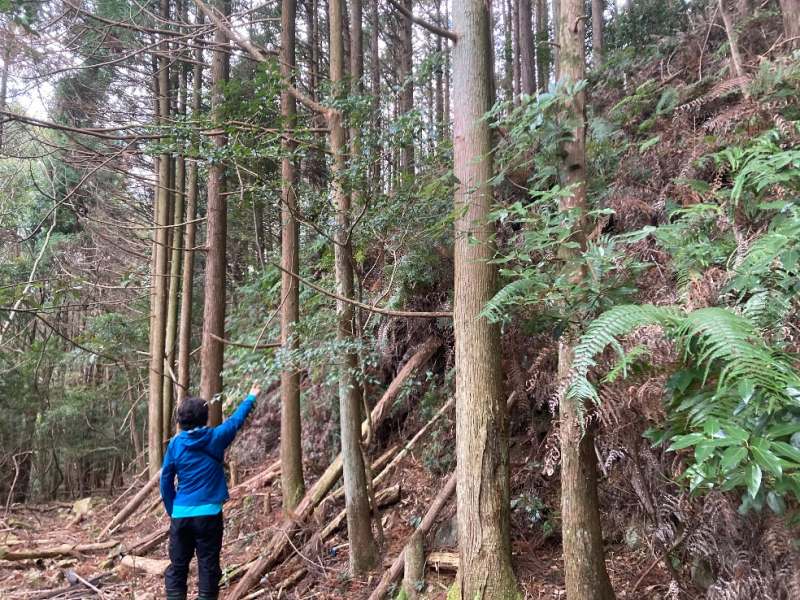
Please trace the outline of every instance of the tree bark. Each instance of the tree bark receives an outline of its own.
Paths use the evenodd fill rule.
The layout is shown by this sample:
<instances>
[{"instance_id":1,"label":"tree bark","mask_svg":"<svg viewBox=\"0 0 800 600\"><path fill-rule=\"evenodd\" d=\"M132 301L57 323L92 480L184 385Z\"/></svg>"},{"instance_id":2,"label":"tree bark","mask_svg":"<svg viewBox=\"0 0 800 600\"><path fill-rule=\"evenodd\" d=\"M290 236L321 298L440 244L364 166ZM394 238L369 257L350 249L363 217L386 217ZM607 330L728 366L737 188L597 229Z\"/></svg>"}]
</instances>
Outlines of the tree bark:
<instances>
[{"instance_id":1,"label":"tree bark","mask_svg":"<svg viewBox=\"0 0 800 600\"><path fill-rule=\"evenodd\" d=\"M434 109L435 129L438 140L443 140L445 136L444 129L444 64L443 50L445 42L440 35L435 37L435 45L438 58L435 70L435 104ZM436 24L441 27L447 27L442 21L441 4L441 0L436 0Z\"/></svg>"},{"instance_id":2,"label":"tree bark","mask_svg":"<svg viewBox=\"0 0 800 600\"><path fill-rule=\"evenodd\" d=\"M782 13L784 26L785 38L794 40L789 43L791 48L796 48L800 47L800 31L800 0L780 0L780 5Z\"/></svg>"},{"instance_id":3,"label":"tree bark","mask_svg":"<svg viewBox=\"0 0 800 600\"><path fill-rule=\"evenodd\" d=\"M535 94L536 88L535 61L535 51L533 31L531 0L519 0L520 65L521 77L521 93L531 96Z\"/></svg>"},{"instance_id":4,"label":"tree bark","mask_svg":"<svg viewBox=\"0 0 800 600\"><path fill-rule=\"evenodd\" d=\"M719 11L722 18L728 39L731 55L732 74L736 77L742 77L746 74L743 67L743 61L739 50L738 39L738 34L733 21L733 17L728 10L726 4L726 0L718 0ZM747 95L745 90L745 96Z\"/></svg>"},{"instance_id":5,"label":"tree bark","mask_svg":"<svg viewBox=\"0 0 800 600\"><path fill-rule=\"evenodd\" d=\"M566 595L568 600L613 600L614 593L606 570L597 495L596 468L592 437L589 431L584 432L577 405L562 395L560 399L560 436L562 460L561 482L562 492L563 554L564 558ZM565 211L579 210L580 214L573 238L581 247L585 247L586 216L585 90L572 97L567 108L577 125L572 134L572 139L565 144L565 156L562 177L564 187L571 190L572 194L561 199L560 210ZM561 0L560 43L560 70L562 79L572 84L585 78L585 45L584 4L582 0ZM565 331L559 344L559 376L564 377L568 374L572 360L572 333Z\"/></svg>"},{"instance_id":6,"label":"tree bark","mask_svg":"<svg viewBox=\"0 0 800 600\"><path fill-rule=\"evenodd\" d=\"M207 197L207 252L204 291L203 331L202 335L200 395L209 403L209 425L214 426L222 422L222 404L218 397L222 390L222 373L224 354L224 345L220 338L224 338L225 305L226 295L226 240L227 230L225 165L219 157L209 165ZM212 116L217 127L222 128L221 107L224 100L223 89L228 77L229 54L223 49L228 42L225 32L217 26L214 39L216 47L213 53L211 69L211 98ZM222 154L227 144L227 135L220 131L213 138L215 150ZM216 8L227 16L229 9L228 0L217 0Z\"/></svg>"},{"instance_id":7,"label":"tree bark","mask_svg":"<svg viewBox=\"0 0 800 600\"><path fill-rule=\"evenodd\" d=\"M558 82L560 78L561 59L560 58L560 31L562 22L561 17L561 4L562 0L551 0L552 5L553 41L553 55L554 77L556 82Z\"/></svg>"},{"instance_id":8,"label":"tree bark","mask_svg":"<svg viewBox=\"0 0 800 600\"><path fill-rule=\"evenodd\" d=\"M380 54L380 41L379 0L371 0L370 5L370 72L372 103L373 125L376 129L380 129L381 123L380 97L381 93ZM372 162L371 175L371 187L374 192L381 192L381 184L382 162L379 154Z\"/></svg>"},{"instance_id":9,"label":"tree bark","mask_svg":"<svg viewBox=\"0 0 800 600\"><path fill-rule=\"evenodd\" d=\"M305 493L303 476L300 401L300 372L291 366L281 372L281 431L280 448L283 507L288 510L294 509ZM281 263L283 268L292 273L299 273L299 232L296 218L297 204L296 190L297 178L293 155L296 145L289 134L282 141L284 155L281 162L282 184L281 233ZM281 281L281 341L285 352L296 351L299 347L295 332L299 318L299 281L283 270ZM281 70L284 81L294 82L296 27L296 0L282 0L281 19ZM289 130L293 129L296 121L296 99L284 89L281 94L281 106L284 125Z\"/></svg>"},{"instance_id":10,"label":"tree bark","mask_svg":"<svg viewBox=\"0 0 800 600\"><path fill-rule=\"evenodd\" d=\"M518 100L521 92L521 69L520 18L520 4L521 0L513 0L512 25L513 34L512 53L512 61L513 91L515 102Z\"/></svg>"},{"instance_id":11,"label":"tree bark","mask_svg":"<svg viewBox=\"0 0 800 600\"><path fill-rule=\"evenodd\" d=\"M158 160L158 174L155 198L155 237L152 282L153 287L151 313L149 377L148 428L148 452L150 473L154 474L160 469L163 456L163 400L164 354L167 321L168 271L168 227L170 192L169 182L170 178L171 156L167 153L162 153ZM169 121L169 66L167 37L163 35L158 62L158 120L161 126L166 127ZM160 6L162 19L169 20L169 0L161 0Z\"/></svg>"},{"instance_id":12,"label":"tree bark","mask_svg":"<svg viewBox=\"0 0 800 600\"><path fill-rule=\"evenodd\" d=\"M496 290L496 267L489 262L494 255L493 226L488 217L492 200L490 180L493 176L492 137L489 125L484 117L494 102L491 25L488 5L481 0L460 0L454 4L454 28L459 37L453 52L454 93L461 100L453 121L454 175L458 182L454 198L456 219L454 256L455 268L454 313L456 384L456 439L459 546L462 567L459 577L460 598L490 600L516 598L519 592L511 565L511 548L509 530L509 473L506 405L502 393L499 327L479 315Z\"/></svg>"},{"instance_id":13,"label":"tree bark","mask_svg":"<svg viewBox=\"0 0 800 600\"><path fill-rule=\"evenodd\" d=\"M400 59L398 63L398 74L400 82L399 103L399 115L403 116L412 112L414 108L413 55L413 49L412 20L401 14L398 36L400 43ZM400 154L400 167L401 175L414 175L414 142L410 141L402 146ZM410 14L413 9L413 0L399 0Z\"/></svg>"},{"instance_id":14,"label":"tree bark","mask_svg":"<svg viewBox=\"0 0 800 600\"><path fill-rule=\"evenodd\" d=\"M186 172L187 185L186 192L186 225L185 229L179 334L178 338L178 365L177 372L178 384L176 400L178 404L186 398L189 392L193 304L193 287L196 234L197 227L194 221L196 217L199 179L196 160L189 160ZM200 117L202 96L202 47L198 40L194 56L192 98L192 116L196 119ZM196 24L202 25L205 17L201 10L197 10L195 16Z\"/></svg>"},{"instance_id":15,"label":"tree bark","mask_svg":"<svg viewBox=\"0 0 800 600\"><path fill-rule=\"evenodd\" d=\"M377 551L371 528L370 510L360 436L361 394L356 376L358 357L353 348L344 348L341 356L339 378L340 423L344 481L348 529L350 570L353 575L361 574L376 565ZM330 146L333 157L331 172L332 195L336 209L335 254L335 275L338 295L347 298L354 298L350 213L350 197L345 188L346 166L346 141L341 115L338 111L329 111ZM334 95L340 98L344 90L343 0L329 0L330 53L330 77ZM354 343L354 310L352 304L337 299L337 338L343 347Z\"/></svg>"},{"instance_id":16,"label":"tree bark","mask_svg":"<svg viewBox=\"0 0 800 600\"><path fill-rule=\"evenodd\" d=\"M592 0L592 54L593 64L596 69L602 66L604 57L604 22L605 0Z\"/></svg>"},{"instance_id":17,"label":"tree bark","mask_svg":"<svg viewBox=\"0 0 800 600\"><path fill-rule=\"evenodd\" d=\"M3 50L3 64L2 71L0 74L0 111L5 111L7 103L7 86L11 57L12 40L6 38ZM0 119L0 151L3 147L4 137L4 121Z\"/></svg>"},{"instance_id":18,"label":"tree bark","mask_svg":"<svg viewBox=\"0 0 800 600\"><path fill-rule=\"evenodd\" d=\"M550 72L550 61L551 51L549 30L548 5L546 0L537 0L536 15L536 20L537 42L536 46L538 90L543 92L548 89Z\"/></svg>"}]
</instances>

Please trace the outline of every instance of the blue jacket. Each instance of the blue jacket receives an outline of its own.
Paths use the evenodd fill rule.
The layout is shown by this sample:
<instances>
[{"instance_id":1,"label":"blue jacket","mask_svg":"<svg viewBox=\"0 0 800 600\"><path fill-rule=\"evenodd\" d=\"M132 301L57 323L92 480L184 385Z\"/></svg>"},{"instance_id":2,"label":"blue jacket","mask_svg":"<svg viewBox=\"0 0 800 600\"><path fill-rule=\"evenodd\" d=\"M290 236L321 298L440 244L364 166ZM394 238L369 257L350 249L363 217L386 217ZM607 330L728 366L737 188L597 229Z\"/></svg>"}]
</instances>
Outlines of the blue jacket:
<instances>
[{"instance_id":1,"label":"blue jacket","mask_svg":"<svg viewBox=\"0 0 800 600\"><path fill-rule=\"evenodd\" d=\"M224 452L234 439L237 432L243 425L255 402L256 397L249 394L232 415L220 425L212 428L203 427L181 432L171 439L164 458L160 481L160 493L167 512L171 517L174 503L180 506L198 506L210 504L223 504L229 497L223 467ZM174 481L176 474L178 479L178 487L176 492Z\"/></svg>"}]
</instances>

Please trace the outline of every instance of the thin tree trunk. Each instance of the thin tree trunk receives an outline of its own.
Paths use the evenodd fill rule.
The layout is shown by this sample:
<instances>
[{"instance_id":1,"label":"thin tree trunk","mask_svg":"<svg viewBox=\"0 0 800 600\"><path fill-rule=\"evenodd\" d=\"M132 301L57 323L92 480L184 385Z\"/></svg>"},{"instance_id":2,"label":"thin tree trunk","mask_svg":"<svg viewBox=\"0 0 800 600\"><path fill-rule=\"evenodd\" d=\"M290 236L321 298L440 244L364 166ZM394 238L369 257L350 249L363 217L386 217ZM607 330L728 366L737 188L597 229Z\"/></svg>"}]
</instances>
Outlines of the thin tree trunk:
<instances>
[{"instance_id":1,"label":"thin tree trunk","mask_svg":"<svg viewBox=\"0 0 800 600\"><path fill-rule=\"evenodd\" d=\"M379 0L371 0L370 5L370 72L372 103L373 124L376 129L380 128L382 119L381 118L380 95L381 91L380 62L380 41ZM373 158L371 173L371 186L376 193L381 191L382 158L379 154Z\"/></svg>"},{"instance_id":2,"label":"thin tree trunk","mask_svg":"<svg viewBox=\"0 0 800 600\"><path fill-rule=\"evenodd\" d=\"M783 18L785 38L793 40L789 43L789 47L794 48L800 47L800 18L800 0L779 0Z\"/></svg>"},{"instance_id":3,"label":"thin tree trunk","mask_svg":"<svg viewBox=\"0 0 800 600\"><path fill-rule=\"evenodd\" d=\"M198 172L196 160L190 160L187 168L186 219L182 281L177 374L178 379L177 402L181 402L187 397L189 390L193 303L194 249L196 241L196 225L194 221L197 211L198 187ZM196 119L200 117L202 96L202 48L198 41L194 58L192 100L192 116ZM203 25L204 15L199 9L195 16L196 24Z\"/></svg>"},{"instance_id":4,"label":"thin tree trunk","mask_svg":"<svg viewBox=\"0 0 800 600\"><path fill-rule=\"evenodd\" d=\"M503 47L504 76L502 85L506 101L514 101L514 83L513 79L514 71L514 59L513 49L514 37L513 14L514 10L513 5L513 0L503 0L502 4L503 10L502 14L504 34ZM437 35L437 42L440 43L440 39Z\"/></svg>"},{"instance_id":5,"label":"thin tree trunk","mask_svg":"<svg viewBox=\"0 0 800 600\"><path fill-rule=\"evenodd\" d=\"M160 469L163 455L163 402L164 350L166 330L168 284L168 248L169 186L171 159L169 153L164 153L159 156L155 214L155 238L152 283L154 287L152 294L149 373L148 434L149 469L152 475ZM158 63L158 122L165 127L169 124L169 72L168 45L166 35L162 41ZM161 17L169 21L169 0L160 0Z\"/></svg>"},{"instance_id":6,"label":"thin tree trunk","mask_svg":"<svg viewBox=\"0 0 800 600\"><path fill-rule=\"evenodd\" d=\"M604 57L604 22L605 0L592 0L592 52L593 64L596 69L602 66Z\"/></svg>"},{"instance_id":7,"label":"thin tree trunk","mask_svg":"<svg viewBox=\"0 0 800 600\"><path fill-rule=\"evenodd\" d=\"M444 46L444 122L443 135L447 136L450 130L451 116L451 45L449 41L445 41ZM450 27L449 3L445 2L445 24Z\"/></svg>"},{"instance_id":8,"label":"thin tree trunk","mask_svg":"<svg viewBox=\"0 0 800 600\"><path fill-rule=\"evenodd\" d=\"M554 77L556 82L558 82L560 78L560 70L561 66L560 51L561 47L560 43L561 27L562 22L561 17L561 4L562 0L551 0L552 5L553 55Z\"/></svg>"},{"instance_id":9,"label":"thin tree trunk","mask_svg":"<svg viewBox=\"0 0 800 600\"><path fill-rule=\"evenodd\" d=\"M176 383L173 379L175 372L177 345L179 296L181 269L181 261L183 254L183 226L177 225L184 221L184 211L186 192L186 163L184 154L176 156L174 164L175 168L174 205L171 234L171 253L166 335L165 344L165 372L163 388L162 434L165 444L171 436L173 425L173 412ZM187 101L188 67L185 63L178 63L179 72L177 114L185 118ZM181 0L177 3L181 19L186 23L188 17L185 0Z\"/></svg>"},{"instance_id":10,"label":"thin tree trunk","mask_svg":"<svg viewBox=\"0 0 800 600\"><path fill-rule=\"evenodd\" d=\"M536 17L537 43L536 48L537 66L538 90L543 92L548 89L550 73L550 55L551 57L548 12L548 5L547 0L537 0Z\"/></svg>"},{"instance_id":11,"label":"thin tree trunk","mask_svg":"<svg viewBox=\"0 0 800 600\"><path fill-rule=\"evenodd\" d=\"M341 358L339 378L340 420L345 496L347 514L350 570L354 576L375 567L377 559L377 549L372 533L369 501L361 445L361 396L356 374L358 359L356 352L348 347ZM346 163L346 150L345 133L340 113L331 110L328 114L331 151L333 155L332 172L332 191L336 213L335 252L335 275L338 295L348 298L354 297L352 254L350 235L350 198L345 189ZM330 76L335 96L341 97L344 91L343 0L329 0L330 54ZM337 300L337 338L344 346L354 342L354 312L352 304Z\"/></svg>"},{"instance_id":12,"label":"thin tree trunk","mask_svg":"<svg viewBox=\"0 0 800 600\"><path fill-rule=\"evenodd\" d=\"M224 336L226 290L226 233L227 227L225 165L218 160L210 165L208 174L207 229L207 252L204 291L204 304L201 358L201 374L200 395L209 402L209 425L218 425L222 420L222 405L218 397L222 390L222 371L224 355L224 346L221 340ZM228 52L215 49L212 59L211 72L211 102L214 123L221 127L221 106L223 102L223 88L228 78ZM225 32L220 28L216 28L214 40L217 48L222 48L228 41ZM222 151L227 143L227 136L221 132L214 135L213 142L216 149ZM230 12L228 0L217 0L216 8L226 15Z\"/></svg>"},{"instance_id":13,"label":"thin tree trunk","mask_svg":"<svg viewBox=\"0 0 800 600\"><path fill-rule=\"evenodd\" d=\"M512 65L513 85L513 92L515 101L518 100L521 92L521 59L520 55L521 51L520 38L520 4L521 0L512 0L513 4L512 23L513 36L512 55L513 67Z\"/></svg>"},{"instance_id":14,"label":"thin tree trunk","mask_svg":"<svg viewBox=\"0 0 800 600\"><path fill-rule=\"evenodd\" d=\"M398 34L400 45L400 59L398 63L400 84L399 101L399 115L406 115L412 112L414 108L413 56L413 46L412 23L410 19L404 16L400 16L400 26ZM414 175L414 144L412 140L402 146L400 156L400 168L403 175ZM413 10L413 0L400 0L409 13Z\"/></svg>"},{"instance_id":15,"label":"thin tree trunk","mask_svg":"<svg viewBox=\"0 0 800 600\"><path fill-rule=\"evenodd\" d=\"M562 539L565 570L565 586L568 600L613 600L614 593L606 570L597 495L596 468L592 437L588 430L584 436L577 405L562 395L560 405L560 434L562 461L561 483L562 491ZM573 96L567 107L578 126L573 130L572 140L565 144L565 158L562 177L564 188L572 190L572 194L561 199L560 210L565 211L579 210L580 214L573 238L581 247L585 246L586 206L585 90ZM585 45L584 4L582 0L561 0L560 43L560 70L563 80L572 83L585 79ZM572 360L572 332L565 332L559 344L559 375L563 377L569 372Z\"/></svg>"},{"instance_id":16,"label":"thin tree trunk","mask_svg":"<svg viewBox=\"0 0 800 600\"><path fill-rule=\"evenodd\" d=\"M282 196L281 219L282 224L281 243L282 282L281 339L284 351L295 351L299 346L294 332L299 320L299 281L286 272L299 273L299 238L297 221L295 216L297 208L296 190L297 178L293 155L296 145L288 136L282 142L284 155L281 162L282 182ZM303 477L300 402L300 373L291 366L281 372L281 431L280 450L283 505L286 510L294 509L305 493ZM282 0L281 19L281 69L284 80L293 82L294 76L296 34L296 0ZM296 100L285 89L281 94L281 108L285 127L290 130L294 127L296 111Z\"/></svg>"},{"instance_id":17,"label":"thin tree trunk","mask_svg":"<svg viewBox=\"0 0 800 600\"><path fill-rule=\"evenodd\" d=\"M536 90L535 61L535 54L533 30L532 17L531 0L519 0L520 63L521 79L521 94L534 95Z\"/></svg>"},{"instance_id":18,"label":"thin tree trunk","mask_svg":"<svg viewBox=\"0 0 800 600\"><path fill-rule=\"evenodd\" d=\"M492 201L491 180L493 173L491 129L484 117L494 103L491 26L488 4L480 0L458 0L454 5L454 30L459 37L453 52L454 94L460 99L453 130L454 173L458 182L454 199L456 219L454 257L455 265L454 316L456 380L456 436L458 524L461 565L459 584L461 598L489 600L516 598L519 592L511 565L509 510L509 472L506 404L502 392L499 327L479 315L496 290L496 267L489 262L494 255L493 226L488 217Z\"/></svg>"},{"instance_id":19,"label":"thin tree trunk","mask_svg":"<svg viewBox=\"0 0 800 600\"><path fill-rule=\"evenodd\" d=\"M12 41L6 38L3 50L3 62L2 73L0 73L0 111L5 111L7 103L7 86L11 57L11 47ZM0 119L0 149L3 149L4 135L4 121Z\"/></svg>"},{"instance_id":20,"label":"thin tree trunk","mask_svg":"<svg viewBox=\"0 0 800 600\"><path fill-rule=\"evenodd\" d=\"M732 74L737 77L743 77L745 73L743 66L743 61L739 50L738 39L738 34L733 21L733 17L728 10L726 4L726 0L718 0L719 9L724 25L728 39L731 54ZM745 96L747 96L747 92L743 89Z\"/></svg>"}]
</instances>

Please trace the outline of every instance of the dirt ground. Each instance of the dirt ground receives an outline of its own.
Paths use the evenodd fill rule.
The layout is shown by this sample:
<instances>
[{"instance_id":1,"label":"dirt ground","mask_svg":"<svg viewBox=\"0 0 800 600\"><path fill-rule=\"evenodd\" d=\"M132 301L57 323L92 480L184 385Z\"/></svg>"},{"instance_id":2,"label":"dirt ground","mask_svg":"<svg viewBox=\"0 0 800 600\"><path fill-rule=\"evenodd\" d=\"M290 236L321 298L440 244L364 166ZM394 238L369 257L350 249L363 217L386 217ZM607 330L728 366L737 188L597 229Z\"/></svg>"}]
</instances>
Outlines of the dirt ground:
<instances>
[{"instance_id":1,"label":"dirt ground","mask_svg":"<svg viewBox=\"0 0 800 600\"><path fill-rule=\"evenodd\" d=\"M120 567L119 559L126 549L168 523L154 492L140 511L109 537L120 544L110 550L31 560L0 560L0 598L11 600L98 598L99 594L79 582L71 586L67 578L70 569L99 589L104 599L152 600L163 597L161 577ZM341 527L334 536L312 549L297 542L289 558L270 572L254 591L261 590L260 598L313 599L366 598L380 577L381 571L366 578L353 579L347 576L347 547L345 527ZM65 502L38 506L14 505L0 522L0 547L9 551L98 542L101 531L126 499L92 498L88 512L79 520L74 509L82 509ZM530 517L530 507L515 507L511 515L515 569L527 599L554 600L564 597L560 546L556 535L548 537ZM283 519L277 481L225 505L226 528L223 549L223 567L227 574L256 555ZM395 558L446 478L432 475L412 453L395 468L392 483L401 485L400 501L382 510L384 568ZM640 599L693 598L685 591L676 596L670 588L670 578L663 561L656 560L647 551L620 544L608 547L608 568L619 598ZM426 551L452 551L455 540L453 533L454 502L452 498L428 539ZM427 569L424 599L444 599L455 575L451 569ZM343 508L343 500L323 503L304 532L307 536L326 524ZM166 540L145 554L146 559L167 559ZM529 484L522 472L517 469L513 484L515 491ZM282 590L281 583L304 568L304 575ZM525 454L525 448L517 446L511 457ZM194 564L190 577L193 587L195 576Z\"/></svg>"}]
</instances>

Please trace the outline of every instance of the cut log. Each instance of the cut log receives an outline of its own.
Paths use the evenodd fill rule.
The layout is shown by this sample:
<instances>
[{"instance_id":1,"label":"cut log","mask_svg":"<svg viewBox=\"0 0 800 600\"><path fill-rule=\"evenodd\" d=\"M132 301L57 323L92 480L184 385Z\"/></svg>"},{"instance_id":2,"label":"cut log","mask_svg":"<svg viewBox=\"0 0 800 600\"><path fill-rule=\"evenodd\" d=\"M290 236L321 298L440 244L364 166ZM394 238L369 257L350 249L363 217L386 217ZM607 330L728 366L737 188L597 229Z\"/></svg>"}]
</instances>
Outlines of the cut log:
<instances>
[{"instance_id":1,"label":"cut log","mask_svg":"<svg viewBox=\"0 0 800 600\"><path fill-rule=\"evenodd\" d=\"M382 508L396 503L400 500L401 486L398 484L385 489L378 492L375 499L378 507ZM326 539L343 524L346 518L346 509L343 509L315 536L322 542Z\"/></svg>"},{"instance_id":2,"label":"cut log","mask_svg":"<svg viewBox=\"0 0 800 600\"><path fill-rule=\"evenodd\" d=\"M163 576L166 570L170 566L170 561L166 559L152 559L129 555L125 555L120 562L120 568L142 572L157 576Z\"/></svg>"},{"instance_id":3,"label":"cut log","mask_svg":"<svg viewBox=\"0 0 800 600\"><path fill-rule=\"evenodd\" d=\"M145 538L135 543L135 544L128 548L126 554L138 556L144 555L168 537L170 527L169 525L165 525L153 532Z\"/></svg>"},{"instance_id":4,"label":"cut log","mask_svg":"<svg viewBox=\"0 0 800 600\"><path fill-rule=\"evenodd\" d=\"M142 477L146 474L148 469L146 468L134 477L130 485L109 504L102 510L106 511L110 511L137 486Z\"/></svg>"},{"instance_id":5,"label":"cut log","mask_svg":"<svg viewBox=\"0 0 800 600\"><path fill-rule=\"evenodd\" d=\"M444 570L457 572L460 566L460 560L457 552L431 552L427 557L426 564L428 568L431 568L437 571Z\"/></svg>"},{"instance_id":6,"label":"cut log","mask_svg":"<svg viewBox=\"0 0 800 600\"><path fill-rule=\"evenodd\" d=\"M424 517L417 531L413 535L419 534L424 537L429 532L436 520L439 513L449 500L455 491L456 483L456 475L454 473L449 476L444 486L434 500ZM404 556L405 552L401 551L394 561L389 569L385 572L378 585L367 600L381 600L387 593L390 585L399 578L403 570L405 560Z\"/></svg>"},{"instance_id":7,"label":"cut log","mask_svg":"<svg viewBox=\"0 0 800 600\"><path fill-rule=\"evenodd\" d=\"M32 560L46 558L52 558L78 555L84 553L89 553L108 550L120 544L115 540L110 540L105 542L82 544L64 544L53 547L33 548L29 550L12 550L6 547L0 547L0 559L9 561L22 560Z\"/></svg>"},{"instance_id":8,"label":"cut log","mask_svg":"<svg viewBox=\"0 0 800 600\"><path fill-rule=\"evenodd\" d=\"M147 497L158 485L160 478L160 471L151 477L148 481L120 511L113 517L109 523L101 533L98 539L103 539L114 528L125 522L138 508Z\"/></svg>"},{"instance_id":9,"label":"cut log","mask_svg":"<svg viewBox=\"0 0 800 600\"><path fill-rule=\"evenodd\" d=\"M304 566L297 570L281 581L278 585L273 588L263 588L252 593L246 596L243 600L252 600L263 597L270 592L274 592L278 598L282 598L282 593L296 584L306 574L307 570Z\"/></svg>"},{"instance_id":10,"label":"cut log","mask_svg":"<svg viewBox=\"0 0 800 600\"><path fill-rule=\"evenodd\" d=\"M263 552L250 566L245 574L228 596L228 600L241 600L251 588L255 586L267 570L276 563L291 546L291 539L298 528L299 523L306 521L316 506L321 502L341 476L342 470L341 452L317 481L309 490L295 509L294 514L286 518L277 533L273 535ZM370 418L362 422L362 436L366 436L370 429L378 426L388 414L392 404L402 388L403 384L417 368L426 362L442 344L441 339L429 338L403 367L371 412Z\"/></svg>"}]
</instances>

